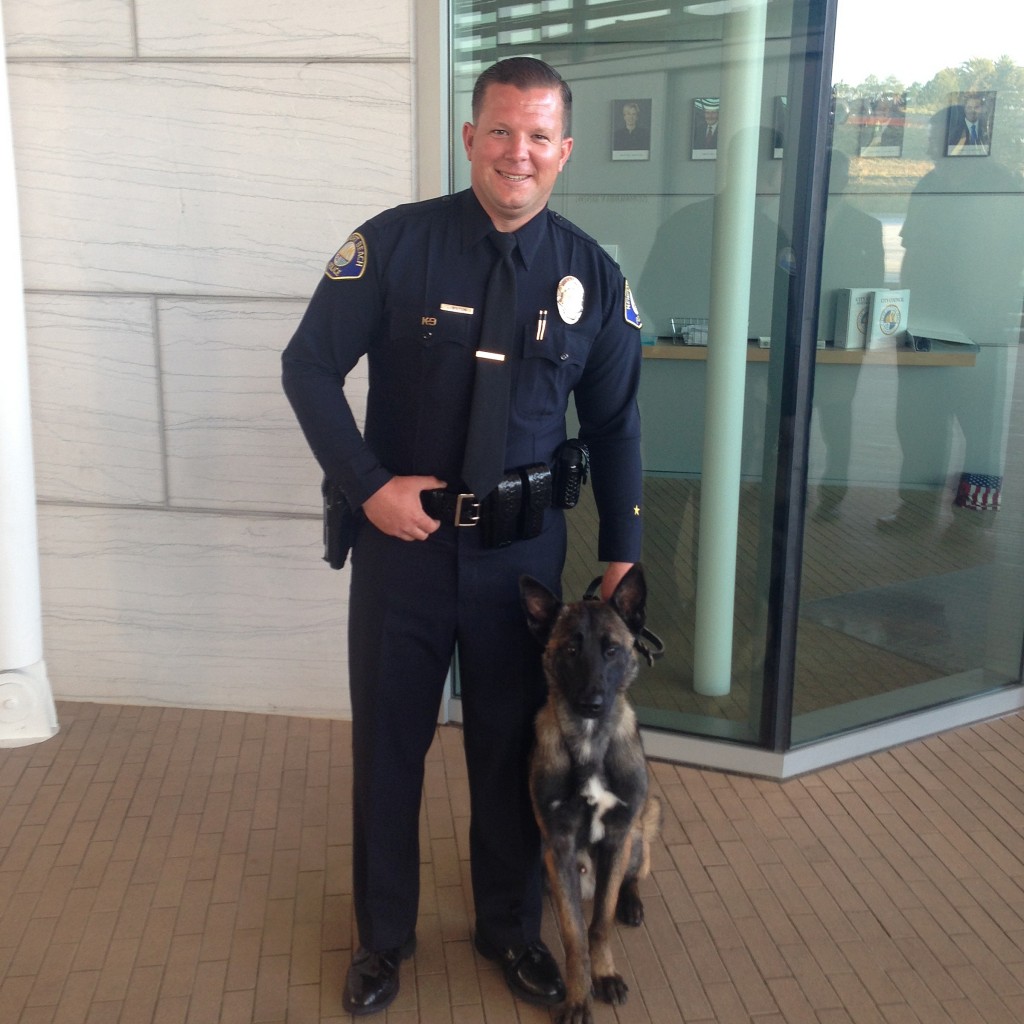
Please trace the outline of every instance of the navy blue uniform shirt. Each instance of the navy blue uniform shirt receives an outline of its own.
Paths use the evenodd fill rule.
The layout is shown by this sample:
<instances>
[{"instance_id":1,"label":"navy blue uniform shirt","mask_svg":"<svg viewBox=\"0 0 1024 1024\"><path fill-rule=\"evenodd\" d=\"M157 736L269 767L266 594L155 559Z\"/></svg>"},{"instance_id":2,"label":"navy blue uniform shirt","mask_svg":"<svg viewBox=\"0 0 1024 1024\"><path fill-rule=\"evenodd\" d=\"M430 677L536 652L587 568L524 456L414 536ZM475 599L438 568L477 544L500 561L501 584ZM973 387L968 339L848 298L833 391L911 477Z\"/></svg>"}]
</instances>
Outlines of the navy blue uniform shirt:
<instances>
[{"instance_id":1,"label":"navy blue uniform shirt","mask_svg":"<svg viewBox=\"0 0 1024 1024\"><path fill-rule=\"evenodd\" d=\"M460 193L385 211L360 226L330 263L283 358L285 390L317 460L329 478L339 483L355 508L395 475L435 475L455 490L465 489L460 478L487 279L497 254L486 236L494 226L470 189ZM570 391L574 393L581 436L590 449L593 487L600 517L599 560L639 561L641 530L640 422L636 399L641 363L639 323L626 282L617 265L594 240L558 214L545 209L515 233L517 357L512 360L512 395L505 464L507 469L547 461L566 435L565 416ZM364 432L361 436L343 391L346 376L364 354L368 354L370 383ZM569 276L582 285L582 313L573 325L572 302L558 302L559 283Z\"/></svg>"}]
</instances>

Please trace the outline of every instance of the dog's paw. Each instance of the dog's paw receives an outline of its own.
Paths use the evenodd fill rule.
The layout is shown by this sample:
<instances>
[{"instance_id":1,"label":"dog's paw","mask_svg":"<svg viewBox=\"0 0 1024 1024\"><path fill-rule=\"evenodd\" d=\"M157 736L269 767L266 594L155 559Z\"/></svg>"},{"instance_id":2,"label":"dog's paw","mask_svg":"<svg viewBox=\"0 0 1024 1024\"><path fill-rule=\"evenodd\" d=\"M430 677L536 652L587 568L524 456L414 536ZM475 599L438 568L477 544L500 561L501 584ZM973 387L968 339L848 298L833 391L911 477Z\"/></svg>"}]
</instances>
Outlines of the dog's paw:
<instances>
[{"instance_id":1,"label":"dog's paw","mask_svg":"<svg viewBox=\"0 0 1024 1024\"><path fill-rule=\"evenodd\" d=\"M617 974L613 974L602 977L594 977L593 982L593 990L595 995L604 1002L615 1005L620 1005L626 1002L628 994L628 986L621 976Z\"/></svg>"},{"instance_id":2,"label":"dog's paw","mask_svg":"<svg viewBox=\"0 0 1024 1024\"><path fill-rule=\"evenodd\" d=\"M644 906L642 900L635 890L628 890L624 887L619 896L616 909L616 916L618 921L629 926L638 927L644 922Z\"/></svg>"},{"instance_id":3,"label":"dog's paw","mask_svg":"<svg viewBox=\"0 0 1024 1024\"><path fill-rule=\"evenodd\" d=\"M593 1017L589 1000L583 1002L573 1003L566 1003L558 1012L555 1019L557 1024L593 1024Z\"/></svg>"}]
</instances>

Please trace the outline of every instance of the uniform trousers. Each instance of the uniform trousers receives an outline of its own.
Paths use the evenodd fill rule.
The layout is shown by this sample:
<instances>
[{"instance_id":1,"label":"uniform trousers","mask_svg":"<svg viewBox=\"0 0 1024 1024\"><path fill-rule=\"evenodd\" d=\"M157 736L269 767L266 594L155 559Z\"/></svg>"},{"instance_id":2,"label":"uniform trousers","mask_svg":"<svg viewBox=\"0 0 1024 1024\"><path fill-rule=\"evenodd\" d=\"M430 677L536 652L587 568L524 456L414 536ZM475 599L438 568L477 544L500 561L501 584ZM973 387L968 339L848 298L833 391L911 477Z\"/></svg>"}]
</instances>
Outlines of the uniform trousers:
<instances>
[{"instance_id":1,"label":"uniform trousers","mask_svg":"<svg viewBox=\"0 0 1024 1024\"><path fill-rule=\"evenodd\" d=\"M1006 455L1006 430L1008 415L1008 383L1013 377L1017 347L984 345L977 354L976 365L970 368L942 367L929 369L927 374L915 373L916 367L897 367L896 427L902 455L900 496L906 503L921 499L920 481L941 485L952 477L954 494L960 472L997 476L1003 475ZM953 462L955 431L957 424L963 432L964 453L962 466Z\"/></svg>"},{"instance_id":2,"label":"uniform trousers","mask_svg":"<svg viewBox=\"0 0 1024 1024\"><path fill-rule=\"evenodd\" d=\"M538 643L527 630L518 592L518 576L528 572L558 594L566 550L565 513L551 510L540 536L497 549L482 548L479 529L444 524L424 542L407 542L384 535L366 521L360 526L353 546L349 627L349 658L353 732L353 862L354 906L360 943L370 951L401 947L415 928L419 896L419 815L426 754L433 740L444 683L455 650L459 664L465 752L470 792L470 858L477 933L499 948L539 939L542 898L540 840L528 794L527 759L533 740L533 720L546 695Z\"/></svg>"}]
</instances>

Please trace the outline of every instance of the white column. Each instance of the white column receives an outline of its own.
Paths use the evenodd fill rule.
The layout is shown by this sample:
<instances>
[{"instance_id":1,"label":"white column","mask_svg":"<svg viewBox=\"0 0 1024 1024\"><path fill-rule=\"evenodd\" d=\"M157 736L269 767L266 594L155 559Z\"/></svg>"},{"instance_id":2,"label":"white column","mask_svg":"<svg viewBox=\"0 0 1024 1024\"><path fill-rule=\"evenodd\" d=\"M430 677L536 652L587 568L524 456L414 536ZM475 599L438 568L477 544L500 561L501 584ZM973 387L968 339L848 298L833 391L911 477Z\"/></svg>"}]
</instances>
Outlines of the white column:
<instances>
[{"instance_id":1,"label":"white column","mask_svg":"<svg viewBox=\"0 0 1024 1024\"><path fill-rule=\"evenodd\" d=\"M722 87L720 105L718 159L716 169L716 203L712 243L705 432L702 462L694 662L695 691L705 695L724 695L730 691L731 679L742 440L751 268L766 21L766 0L751 0L748 6L739 5L724 18Z\"/></svg>"},{"instance_id":2,"label":"white column","mask_svg":"<svg viewBox=\"0 0 1024 1024\"><path fill-rule=\"evenodd\" d=\"M21 268L19 224L6 64L0 60L0 257L2 268L0 275L0 747L20 746L49 739L58 729L53 699L42 655L41 605L24 302ZM0 22L0 54L5 53L3 30Z\"/></svg>"}]
</instances>

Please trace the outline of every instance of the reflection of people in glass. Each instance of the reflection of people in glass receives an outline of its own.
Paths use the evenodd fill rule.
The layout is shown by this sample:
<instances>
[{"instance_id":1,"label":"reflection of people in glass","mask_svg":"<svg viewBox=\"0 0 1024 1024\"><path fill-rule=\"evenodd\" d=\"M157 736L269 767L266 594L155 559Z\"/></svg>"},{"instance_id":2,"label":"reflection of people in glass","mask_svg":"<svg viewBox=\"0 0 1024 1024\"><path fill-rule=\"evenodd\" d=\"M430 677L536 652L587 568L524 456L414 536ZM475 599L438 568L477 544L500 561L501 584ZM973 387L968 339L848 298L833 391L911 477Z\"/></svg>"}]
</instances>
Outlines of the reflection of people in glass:
<instances>
[{"instance_id":1,"label":"reflection of people in glass","mask_svg":"<svg viewBox=\"0 0 1024 1024\"><path fill-rule=\"evenodd\" d=\"M707 97L695 100L694 105L695 110L693 134L693 150L717 150L719 110L719 99Z\"/></svg>"},{"instance_id":2,"label":"reflection of people in glass","mask_svg":"<svg viewBox=\"0 0 1024 1024\"><path fill-rule=\"evenodd\" d=\"M902 151L904 128L904 115L902 99L888 95L883 95L876 98L871 104L864 117L859 142L859 152L861 156L899 156Z\"/></svg>"},{"instance_id":3,"label":"reflection of people in glass","mask_svg":"<svg viewBox=\"0 0 1024 1024\"><path fill-rule=\"evenodd\" d=\"M637 293L643 295L641 310L646 327L662 337L671 335L670 317L708 318L710 311L712 279L711 252L715 221L730 204L731 197L724 189L720 194L690 200L661 222L641 273ZM749 319L750 336L771 335L773 291L776 271L775 258L780 245L778 220L780 161L759 159L753 227ZM752 476L761 473L765 427L765 397L759 388L749 388L744 401L742 473ZM677 397L671 404L674 429L694 432L693 436L701 438L705 413L703 383L683 402ZM665 563L697 563L697 533L683 529L687 507L673 506L673 515L681 526L672 536L674 546ZM682 589L683 577L667 572L663 581L670 589L672 607L690 607L694 592ZM758 132L758 151L761 156L771 153L772 127L762 127ZM686 377L704 382L702 364L686 362ZM727 161L734 152L735 139L726 139L720 159ZM680 501L680 492L672 491L672 502ZM693 548L685 548L691 535Z\"/></svg>"},{"instance_id":4,"label":"reflection of people in glass","mask_svg":"<svg viewBox=\"0 0 1024 1024\"><path fill-rule=\"evenodd\" d=\"M633 99L622 103L620 112L621 116L614 131L613 142L613 150L619 151L628 150L650 150L650 126L643 121L641 104Z\"/></svg>"},{"instance_id":5,"label":"reflection of people in glass","mask_svg":"<svg viewBox=\"0 0 1024 1024\"><path fill-rule=\"evenodd\" d=\"M980 163L944 158L952 112L946 108L933 115L929 127L929 149L936 162L912 192L901 235L905 251L899 285L910 290L912 332L919 335L950 333L965 336L981 346L974 367L901 367L898 372L896 423L902 456L899 510L879 521L879 526L910 525L919 520L923 487L941 486L949 475L961 472L955 504L968 509L998 508L1004 459L1007 374L1012 373L1020 329L1022 298L1021 275L1024 268L1024 198L1018 177L992 159ZM950 466L955 427L962 429L965 450L963 466ZM924 512L932 517L939 511L929 502Z\"/></svg>"},{"instance_id":6,"label":"reflection of people in glass","mask_svg":"<svg viewBox=\"0 0 1024 1024\"><path fill-rule=\"evenodd\" d=\"M837 290L849 287L883 287L885 268L882 225L879 220L855 206L845 195L850 169L850 157L844 152L832 151L824 249L822 261L819 320L819 338L833 339ZM823 366L816 369L821 385L815 388L814 404L826 449L824 473L814 518L825 521L837 518L839 506L846 494L853 432L852 410L859 374L857 365Z\"/></svg>"},{"instance_id":7,"label":"reflection of people in glass","mask_svg":"<svg viewBox=\"0 0 1024 1024\"><path fill-rule=\"evenodd\" d=\"M991 107L994 102L994 93L967 93L963 98L962 104L953 105L949 112L946 154L950 156L969 155L987 155L991 144Z\"/></svg>"},{"instance_id":8,"label":"reflection of people in glass","mask_svg":"<svg viewBox=\"0 0 1024 1024\"><path fill-rule=\"evenodd\" d=\"M642 272L637 292L644 296L642 310L645 322L660 336L670 336L670 317L708 317L710 308L711 276L710 254L716 210L720 210L726 198L711 196L690 202L665 219L656 234ZM778 232L777 209L777 177L781 167L777 161L759 167L764 179L759 183L754 215L753 259L750 298L750 328L752 337L771 333L771 314ZM772 132L764 128L761 136L767 139L761 151L768 151Z\"/></svg>"}]
</instances>

